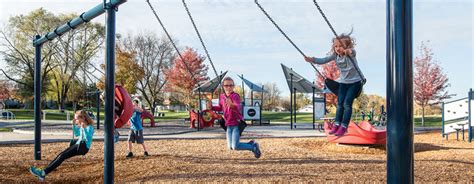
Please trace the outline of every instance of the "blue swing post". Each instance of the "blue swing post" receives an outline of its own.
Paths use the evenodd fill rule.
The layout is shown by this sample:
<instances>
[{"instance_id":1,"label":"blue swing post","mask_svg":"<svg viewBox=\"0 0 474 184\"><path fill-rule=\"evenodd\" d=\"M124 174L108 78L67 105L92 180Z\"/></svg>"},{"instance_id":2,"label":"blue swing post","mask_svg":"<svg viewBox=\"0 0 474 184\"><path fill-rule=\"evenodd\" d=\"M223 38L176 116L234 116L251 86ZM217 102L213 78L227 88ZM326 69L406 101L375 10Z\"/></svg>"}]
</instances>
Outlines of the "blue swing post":
<instances>
[{"instance_id":1,"label":"blue swing post","mask_svg":"<svg viewBox=\"0 0 474 184\"><path fill-rule=\"evenodd\" d=\"M473 108L471 104L474 98L474 92L471 87L470 91L469 89L468 100L468 113L471 113L469 114L468 115L468 142L471 143L473 138L472 121L472 112Z\"/></svg>"},{"instance_id":2,"label":"blue swing post","mask_svg":"<svg viewBox=\"0 0 474 184\"><path fill-rule=\"evenodd\" d=\"M387 44L387 136L387 183L393 184L398 183L410 184L414 182L414 168L413 119L413 79L412 56L412 0L387 0L387 28L386 32Z\"/></svg>"},{"instance_id":3,"label":"blue swing post","mask_svg":"<svg viewBox=\"0 0 474 184\"><path fill-rule=\"evenodd\" d=\"M113 136L114 124L113 120L114 108L115 69L115 16L118 6L126 2L126 0L109 0L108 4L105 0L103 2L77 17L49 32L42 36L37 35L33 41L33 45L35 48L35 68L34 103L35 125L34 156L35 160L41 160L41 109L40 105L41 101L41 46L45 43L54 39L71 30L76 28L81 25L88 22L93 19L106 12L107 12L106 37L106 60L105 105L105 116L104 155L104 183L114 183L114 149Z\"/></svg>"},{"instance_id":4,"label":"blue swing post","mask_svg":"<svg viewBox=\"0 0 474 184\"><path fill-rule=\"evenodd\" d=\"M40 100L41 94L41 48L42 44L38 44L40 45L35 45L35 67L34 76L35 74L34 83L34 109L35 119L34 117L35 122L34 143L34 159L37 160L41 160L41 98ZM35 40L39 39L41 35L35 35Z\"/></svg>"}]
</instances>

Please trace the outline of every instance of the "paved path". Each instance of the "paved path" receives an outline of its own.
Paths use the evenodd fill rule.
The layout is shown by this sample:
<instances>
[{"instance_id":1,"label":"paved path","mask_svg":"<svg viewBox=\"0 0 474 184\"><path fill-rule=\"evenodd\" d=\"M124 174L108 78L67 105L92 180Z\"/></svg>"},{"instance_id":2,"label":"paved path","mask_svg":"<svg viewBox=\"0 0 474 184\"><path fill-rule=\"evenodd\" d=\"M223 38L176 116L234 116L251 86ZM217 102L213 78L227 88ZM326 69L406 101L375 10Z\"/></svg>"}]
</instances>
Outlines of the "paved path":
<instances>
[{"instance_id":1,"label":"paved path","mask_svg":"<svg viewBox=\"0 0 474 184\"><path fill-rule=\"evenodd\" d=\"M225 132L219 127L209 127L199 130L189 128L189 124L185 124L183 120L168 120L157 123L158 127L144 127L144 136L146 140L167 139L225 139ZM289 123L280 122L272 123L274 125L258 126L249 125L243 134L242 138L271 138L294 137L326 137L322 131L312 129L311 123L298 123L296 129L290 129ZM12 128L14 132L0 132L0 144L25 143L33 143L34 139L34 121L30 120L0 120L0 128ZM64 121L57 121L47 120L42 122L42 132L41 138L43 142L48 142L69 141L72 136L71 123ZM103 125L101 125L101 129L95 129L94 139L102 142L104 138ZM415 133L419 133L427 131L440 130L440 128L434 127L415 127ZM123 128L119 129L121 135L119 140L126 140L129 129L126 124Z\"/></svg>"},{"instance_id":2,"label":"paved path","mask_svg":"<svg viewBox=\"0 0 474 184\"><path fill-rule=\"evenodd\" d=\"M165 122L159 122L157 127L145 127L144 132L144 136L146 140L161 139L225 139L225 132L219 127L210 127L199 130L189 128L189 124L184 124L183 121L167 121ZM320 131L312 129L312 125L308 123L300 123L296 129L290 129L289 125L254 126L249 125L243 134L242 138L258 138L297 137L325 137L324 133ZM13 132L0 132L0 144L25 143L33 143L34 137L34 121L0 121L0 128L13 128ZM42 142L49 142L68 141L72 138L71 124L65 121L42 121ZM101 124L101 129L95 129L94 139L102 141L104 137L103 126ZM124 128L119 129L121 136L120 140L126 140L129 130L125 124Z\"/></svg>"}]
</instances>

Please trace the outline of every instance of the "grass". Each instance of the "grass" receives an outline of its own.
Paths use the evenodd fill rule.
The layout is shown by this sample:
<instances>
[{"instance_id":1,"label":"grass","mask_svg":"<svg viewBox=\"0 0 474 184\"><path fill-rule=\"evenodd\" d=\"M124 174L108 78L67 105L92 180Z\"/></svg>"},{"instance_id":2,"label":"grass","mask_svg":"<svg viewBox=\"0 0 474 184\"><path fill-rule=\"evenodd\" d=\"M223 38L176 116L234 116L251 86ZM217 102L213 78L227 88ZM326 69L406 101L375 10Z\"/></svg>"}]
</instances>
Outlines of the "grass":
<instances>
[{"instance_id":1,"label":"grass","mask_svg":"<svg viewBox=\"0 0 474 184\"><path fill-rule=\"evenodd\" d=\"M290 122L290 112L276 112L262 111L262 119L266 120L270 120L272 122ZM190 117L188 112L164 112L165 116L161 117L155 117L155 121L166 120L182 119ZM34 111L30 109L31 110L17 109L9 109L16 115L16 119L23 120L29 120L34 119ZM425 116L425 127L440 127L442 124L440 115L435 115L431 116ZM47 120L66 120L66 112L62 113L57 110L45 110ZM297 113L297 122L312 122L312 113ZM415 126L421 126L421 117L419 116L414 117ZM103 112L101 112L101 122L104 122L103 117L104 119ZM328 117L334 117L334 114L329 114ZM72 117L73 112L72 111L68 111ZM315 121L320 121L319 119Z\"/></svg>"},{"instance_id":2,"label":"grass","mask_svg":"<svg viewBox=\"0 0 474 184\"><path fill-rule=\"evenodd\" d=\"M439 115L435 115L433 116L425 116L424 121L425 119L425 127L441 127L442 125L442 117ZM421 116L414 118L415 125L416 127L420 127L422 125L421 120L422 119Z\"/></svg>"},{"instance_id":3,"label":"grass","mask_svg":"<svg viewBox=\"0 0 474 184\"><path fill-rule=\"evenodd\" d=\"M13 131L12 128L0 128L0 132L12 132Z\"/></svg>"},{"instance_id":4,"label":"grass","mask_svg":"<svg viewBox=\"0 0 474 184\"><path fill-rule=\"evenodd\" d=\"M13 132L13 129L11 128L0 128L0 132Z\"/></svg>"}]
</instances>

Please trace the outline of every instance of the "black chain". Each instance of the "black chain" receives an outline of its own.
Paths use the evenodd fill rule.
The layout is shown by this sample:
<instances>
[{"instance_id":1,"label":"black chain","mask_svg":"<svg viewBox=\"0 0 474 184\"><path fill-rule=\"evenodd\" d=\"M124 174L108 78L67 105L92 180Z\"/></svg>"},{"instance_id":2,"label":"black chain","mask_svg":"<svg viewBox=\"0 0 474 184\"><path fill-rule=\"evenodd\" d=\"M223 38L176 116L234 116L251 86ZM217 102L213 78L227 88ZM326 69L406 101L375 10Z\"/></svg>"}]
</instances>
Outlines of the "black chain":
<instances>
[{"instance_id":1,"label":"black chain","mask_svg":"<svg viewBox=\"0 0 474 184\"><path fill-rule=\"evenodd\" d=\"M331 30L337 40L342 44L343 44L343 47L346 48L346 46L344 42L340 41L338 35L333 27L319 5L316 0L313 0L314 4L320 13ZM355 63L352 57L349 56L348 58L349 58L353 65L356 69L358 73L362 79L364 85L366 83L366 79L365 78L362 74L360 70L356 64L355 66Z\"/></svg>"},{"instance_id":2,"label":"black chain","mask_svg":"<svg viewBox=\"0 0 474 184\"><path fill-rule=\"evenodd\" d=\"M270 16L265 10L258 2L258 0L255 0L255 3L261 10L266 16L280 32L297 50L303 57L307 57L306 56L296 45L286 34L278 25ZM313 63L310 63L311 65L317 73L325 79L327 78L321 73L320 73L318 69L315 67Z\"/></svg>"},{"instance_id":3,"label":"black chain","mask_svg":"<svg viewBox=\"0 0 474 184\"><path fill-rule=\"evenodd\" d=\"M314 3L317 8L324 19L333 33L336 38L338 37L338 35L333 27L329 21L319 5L318 4L316 0L313 0Z\"/></svg>"},{"instance_id":4,"label":"black chain","mask_svg":"<svg viewBox=\"0 0 474 184\"><path fill-rule=\"evenodd\" d=\"M218 76L219 78L219 84L221 87L222 88L220 75L218 74L216 69L211 58L206 46L197 27L191 14L185 1L186 0L182 0L183 5L185 8L196 33L206 54L210 62L214 72L217 78Z\"/></svg>"},{"instance_id":5,"label":"black chain","mask_svg":"<svg viewBox=\"0 0 474 184\"><path fill-rule=\"evenodd\" d=\"M306 57L306 56L296 45L287 35L278 25L270 16L265 10L258 2L258 0L255 0L256 5L257 5L266 16L274 25L280 32L297 50L302 56Z\"/></svg>"},{"instance_id":6,"label":"black chain","mask_svg":"<svg viewBox=\"0 0 474 184\"><path fill-rule=\"evenodd\" d=\"M185 61L179 50L173 41L173 40L162 22L152 5L149 0L146 0L146 1L148 4L154 15L158 21L168 38L171 43L176 51L178 55L188 71L191 75L192 79L196 82L197 85L199 85L199 81L196 79L194 74L191 70L188 65Z\"/></svg>"}]
</instances>

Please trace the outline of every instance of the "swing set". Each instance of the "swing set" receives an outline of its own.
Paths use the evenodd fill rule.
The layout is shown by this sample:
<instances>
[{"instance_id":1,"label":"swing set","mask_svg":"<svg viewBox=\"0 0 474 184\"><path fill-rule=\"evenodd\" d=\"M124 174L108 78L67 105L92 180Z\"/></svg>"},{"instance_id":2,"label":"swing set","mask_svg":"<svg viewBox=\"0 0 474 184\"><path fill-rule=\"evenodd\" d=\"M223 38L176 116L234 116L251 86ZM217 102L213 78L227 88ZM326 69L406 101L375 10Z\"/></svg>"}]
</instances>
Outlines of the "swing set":
<instances>
[{"instance_id":1,"label":"swing set","mask_svg":"<svg viewBox=\"0 0 474 184\"><path fill-rule=\"evenodd\" d=\"M369 145L380 144L386 144L386 130L379 130L375 128L368 122L363 121L358 124L352 121L349 124L347 132L344 136L337 136L329 134L330 130L334 125L330 118L323 118L325 122L324 129L327 136L328 141L331 142L347 144ZM259 4L258 0L255 0L255 3L266 16L279 31L293 46L303 57L307 57L280 27L270 16L264 8ZM310 63L313 68L320 76L324 78L325 82L325 86L333 93L337 96L338 92L339 83L333 80L328 78L321 73L319 71L314 65L315 64ZM337 40L342 43L344 48L347 48L342 41L339 40L339 37L317 2L313 0L314 4L328 25ZM356 69L362 80L362 85L365 85L366 80L362 73L355 63L354 59L350 55L349 58L352 64ZM362 90L362 86L356 96L356 97L360 96ZM293 91L297 89L289 89Z\"/></svg>"},{"instance_id":2,"label":"swing set","mask_svg":"<svg viewBox=\"0 0 474 184\"><path fill-rule=\"evenodd\" d=\"M387 113L388 117L387 129L392 131L387 131L387 183L413 183L414 179L413 146L413 117L412 70L411 64L412 42L412 2L408 0L387 0L387 74ZM36 160L41 160L41 109L40 104L41 90L41 46L45 43L54 39L62 34L75 28L91 20L104 13L107 15L106 26L106 49L105 113L104 158L104 183L114 183L114 149L113 136L114 128L124 124L123 119L118 123L114 123L114 103L120 103L121 117L128 113L127 108L131 101L127 93L119 86L115 84L115 37L116 13L120 5L126 2L126 0L103 0L103 2L84 13L43 36L37 35L33 41L35 49L35 75L34 82L35 136L34 156ZM184 60L149 0L146 0L156 18L183 62ZM277 25L256 0L255 2L264 13L293 46L304 56L306 56ZM312 65L318 74L325 78L326 87L333 92L337 91L337 82L327 78L323 75ZM216 75L218 76L205 46L184 0L184 5L209 59ZM323 16L333 32L335 33L316 1L312 0ZM188 66L184 63L193 80L197 81ZM115 94L120 94L117 102ZM364 81L362 74L358 71Z\"/></svg>"}]
</instances>

